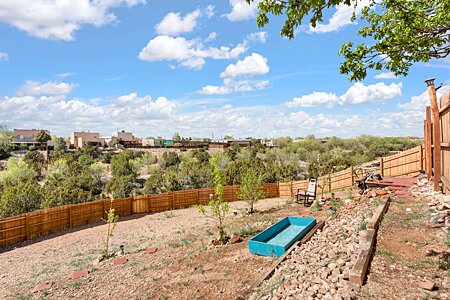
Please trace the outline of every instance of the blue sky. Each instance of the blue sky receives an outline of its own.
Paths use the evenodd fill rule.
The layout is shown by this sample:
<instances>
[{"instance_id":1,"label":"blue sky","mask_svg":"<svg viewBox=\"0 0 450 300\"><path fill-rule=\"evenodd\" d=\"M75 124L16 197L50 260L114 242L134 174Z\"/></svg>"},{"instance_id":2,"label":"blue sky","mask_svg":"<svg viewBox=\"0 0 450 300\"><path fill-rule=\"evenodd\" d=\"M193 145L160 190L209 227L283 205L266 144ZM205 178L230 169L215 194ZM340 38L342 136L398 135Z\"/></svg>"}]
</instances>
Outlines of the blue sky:
<instances>
[{"instance_id":1,"label":"blue sky","mask_svg":"<svg viewBox=\"0 0 450 300\"><path fill-rule=\"evenodd\" d=\"M344 6L328 12L323 23L313 30L306 25L297 30L297 37L290 41L279 36L282 18L272 18L269 25L259 30L255 23L256 9L246 5L244 0L216 1L174 1L114 0L91 2L85 0L61 1L58 6L43 0L7 1L0 2L0 122L11 128L47 128L55 135L68 136L71 131L89 130L108 135L117 129L131 131L140 137L153 136L171 137L174 132L193 137L210 136L212 131L218 137L228 134L238 137L253 137L303 136L307 135L351 137L361 134L384 136L422 136L424 106L428 100L424 78L437 77L437 83L444 82L445 86L441 91L448 89L450 59L417 64L411 68L409 76L396 78L386 72L371 72L362 83L350 83L345 75L339 75L339 65L343 59L336 54L343 42L362 41L355 35L359 25L348 23L349 8Z\"/></svg>"}]
</instances>

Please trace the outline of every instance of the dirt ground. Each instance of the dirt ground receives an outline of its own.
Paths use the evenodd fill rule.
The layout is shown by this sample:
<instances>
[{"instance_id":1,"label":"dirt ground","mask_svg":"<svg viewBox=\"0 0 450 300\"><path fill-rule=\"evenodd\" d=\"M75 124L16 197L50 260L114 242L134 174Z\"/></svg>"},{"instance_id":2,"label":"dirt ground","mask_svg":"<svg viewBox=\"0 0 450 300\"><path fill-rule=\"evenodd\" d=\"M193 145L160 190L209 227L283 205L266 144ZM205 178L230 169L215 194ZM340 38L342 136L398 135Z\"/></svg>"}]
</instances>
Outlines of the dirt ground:
<instances>
[{"instance_id":1,"label":"dirt ground","mask_svg":"<svg viewBox=\"0 0 450 300\"><path fill-rule=\"evenodd\" d=\"M445 242L446 236L441 228L433 228L433 219L432 212L427 205L427 199L414 198L410 196L396 196L391 203L390 207L382 222L378 232L376 250L370 269L366 284L361 290L360 299L450 299L450 265L441 259L440 255L427 256L427 251L434 251L440 253L449 249ZM437 284L437 291L427 291L418 287L418 282L425 279L431 280Z\"/></svg>"},{"instance_id":2,"label":"dirt ground","mask_svg":"<svg viewBox=\"0 0 450 300\"><path fill-rule=\"evenodd\" d=\"M307 213L303 205L290 203L286 199L277 198L262 200L256 204L257 213L249 217L245 214L246 202L231 202L227 229L228 233L243 236L243 241L236 244L221 246L212 246L210 242L217 234L213 220L200 215L196 207L147 215L139 215L120 220L112 238L112 249L119 252L119 246L123 244L128 262L123 265L113 265L113 260L109 260L94 267L93 262L101 253L107 225L87 226L17 245L13 248L0 250L0 260L2 264L2 271L0 277L0 299L122 299L126 297L130 299L232 299L251 284L274 262L274 258L251 255L248 250L246 240L250 237L287 215L298 215ZM32 293L33 287L46 282L54 282L53 287L45 291ZM71 279L72 273L86 268L91 271L87 276L76 280ZM144 250L154 246L159 250L153 254L144 254ZM314 213L318 217L327 213L323 211Z\"/></svg>"}]
</instances>

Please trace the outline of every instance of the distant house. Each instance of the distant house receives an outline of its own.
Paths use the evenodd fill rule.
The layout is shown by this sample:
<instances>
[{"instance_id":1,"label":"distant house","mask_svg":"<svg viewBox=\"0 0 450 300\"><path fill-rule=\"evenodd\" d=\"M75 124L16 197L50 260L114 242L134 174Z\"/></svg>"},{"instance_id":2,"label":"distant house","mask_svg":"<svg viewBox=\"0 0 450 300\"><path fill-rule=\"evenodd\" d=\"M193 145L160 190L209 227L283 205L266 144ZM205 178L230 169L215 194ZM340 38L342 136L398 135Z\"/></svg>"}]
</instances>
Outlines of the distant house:
<instances>
[{"instance_id":1,"label":"distant house","mask_svg":"<svg viewBox=\"0 0 450 300\"><path fill-rule=\"evenodd\" d=\"M119 144L123 145L125 148L142 147L142 141L139 139L135 138L131 132L125 132L124 130L117 132L113 133L111 138L117 140Z\"/></svg>"},{"instance_id":2,"label":"distant house","mask_svg":"<svg viewBox=\"0 0 450 300\"><path fill-rule=\"evenodd\" d=\"M70 141L71 145L75 148L82 148L87 145L102 147L105 145L105 139L101 138L100 137L99 133L86 132L82 131L83 132L72 132L71 134Z\"/></svg>"},{"instance_id":3,"label":"distant house","mask_svg":"<svg viewBox=\"0 0 450 300\"><path fill-rule=\"evenodd\" d=\"M23 144L28 145L35 145L39 144L35 139L36 135L42 130L38 129L30 129L32 130L24 129L14 129L13 132L12 140L12 144L19 145ZM49 135L50 135L50 131L47 130L43 130Z\"/></svg>"}]
</instances>

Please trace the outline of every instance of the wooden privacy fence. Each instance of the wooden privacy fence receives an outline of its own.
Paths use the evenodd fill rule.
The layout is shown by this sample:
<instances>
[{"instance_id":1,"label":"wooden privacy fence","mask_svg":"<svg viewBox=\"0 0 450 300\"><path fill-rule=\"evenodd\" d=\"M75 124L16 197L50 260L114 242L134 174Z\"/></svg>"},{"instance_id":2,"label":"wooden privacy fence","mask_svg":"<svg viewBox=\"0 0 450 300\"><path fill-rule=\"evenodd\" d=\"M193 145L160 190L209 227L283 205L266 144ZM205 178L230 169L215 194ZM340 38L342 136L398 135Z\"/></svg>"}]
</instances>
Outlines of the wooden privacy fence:
<instances>
[{"instance_id":1,"label":"wooden privacy fence","mask_svg":"<svg viewBox=\"0 0 450 300\"><path fill-rule=\"evenodd\" d=\"M378 172L384 177L395 177L411 175L423 170L424 162L424 146L422 145L388 157L383 157L379 159L379 167ZM359 168L352 166L344 170L330 174L326 176L318 178L319 186L317 191L320 195L322 191L321 187L323 187L323 192L325 193L352 187L355 183L354 168ZM279 184L279 193L280 197L292 197L296 194L297 189L306 190L308 185L308 180L303 180L301 181L294 181Z\"/></svg>"},{"instance_id":2,"label":"wooden privacy fence","mask_svg":"<svg viewBox=\"0 0 450 300\"><path fill-rule=\"evenodd\" d=\"M430 98L432 106L428 106L426 109L426 118L424 122L425 160L425 170L429 178L435 180L435 190L441 190L439 183L442 182L442 191L446 194L450 194L450 90L440 97L439 104L435 96ZM432 86L432 91L434 91L434 86Z\"/></svg>"},{"instance_id":3,"label":"wooden privacy fence","mask_svg":"<svg viewBox=\"0 0 450 300\"><path fill-rule=\"evenodd\" d=\"M46 209L20 215L3 219L0 219L0 247L13 244L67 229L91 223L97 222L106 217L106 213L109 209L112 201L108 199L71 205L67 205L54 208ZM207 188L203 189L187 190L158 194L145 195L134 197L115 199L112 202L112 206L120 217L141 213L152 213L188 207L195 205L208 203L210 199L210 194L214 194L214 188ZM238 196L239 186L225 186L223 196L224 201L238 201ZM263 189L266 193L267 198L279 197L279 192L278 183L273 184L265 184Z\"/></svg>"}]
</instances>

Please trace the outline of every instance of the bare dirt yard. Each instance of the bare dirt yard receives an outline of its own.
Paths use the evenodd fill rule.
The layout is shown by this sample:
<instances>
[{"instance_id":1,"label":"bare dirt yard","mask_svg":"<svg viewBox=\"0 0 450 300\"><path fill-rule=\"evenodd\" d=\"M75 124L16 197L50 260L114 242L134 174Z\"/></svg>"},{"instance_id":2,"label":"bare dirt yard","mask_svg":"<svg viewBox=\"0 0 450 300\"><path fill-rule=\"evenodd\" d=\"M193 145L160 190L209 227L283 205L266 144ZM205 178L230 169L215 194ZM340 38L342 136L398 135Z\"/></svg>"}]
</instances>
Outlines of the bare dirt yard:
<instances>
[{"instance_id":1,"label":"bare dirt yard","mask_svg":"<svg viewBox=\"0 0 450 300\"><path fill-rule=\"evenodd\" d=\"M94 266L93 262L101 253L106 232L106 225L90 226L83 227L17 245L13 248L1 250L0 257L2 269L0 277L0 299L122 299L126 297L130 299L233 299L253 282L274 262L274 258L251 255L248 250L246 240L255 234L287 215L296 215L308 213L302 205L289 202L285 199L277 198L262 200L256 204L257 213L249 217L245 212L246 202L231 202L227 230L229 234L239 235L243 237L243 242L221 246L212 246L210 241L217 236L214 220L200 215L196 207L147 215L141 215L120 219L112 238L112 249L119 252L119 246L123 244L128 262L122 265L114 265L112 259ZM53 281L53 285L50 289L33 293L35 285ZM88 275L75 280L71 278L73 273L83 269L89 269ZM144 254L145 250L154 247L159 249L153 254ZM328 212L323 211L314 213L315 217L326 216Z\"/></svg>"},{"instance_id":2,"label":"bare dirt yard","mask_svg":"<svg viewBox=\"0 0 450 300\"><path fill-rule=\"evenodd\" d=\"M421 186L412 187L407 193L394 195L389 209L382 222L378 233L376 250L371 266L366 285L361 289L360 299L450 299L450 239L443 221L449 210L435 205L430 205L434 195L431 183L422 182ZM421 282L435 283L435 287L431 290L421 288Z\"/></svg>"},{"instance_id":3,"label":"bare dirt yard","mask_svg":"<svg viewBox=\"0 0 450 300\"><path fill-rule=\"evenodd\" d=\"M114 265L115 258L93 265L101 253L106 232L106 224L100 224L81 227L38 239L0 250L1 271L0 276L0 299L235 299L270 268L276 258L251 255L248 250L247 239L287 215L308 215L326 221L325 227L314 235L310 241L297 247L277 268L274 274L249 295L253 299L446 299L450 298L450 227L450 209L442 206L443 196L432 191L431 184L422 179L418 185L399 191L378 190L375 196L359 196L356 190L336 193L336 198L318 211L281 198L262 200L256 204L257 213L247 216L245 202L230 202L230 212L226 221L228 234L242 236L242 242L215 247L210 243L217 235L214 220L201 216L196 207L166 212L121 218L112 237L112 249L118 253L120 244L124 246L126 263ZM349 282L349 273L357 258L367 224L376 209L389 198L391 203L378 231L376 247L365 285L361 288ZM36 285L53 282L50 288L37 292L32 292ZM73 280L73 272L88 269L90 274ZM149 254L144 253L148 248L157 248L156 252Z\"/></svg>"}]
</instances>

